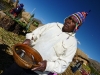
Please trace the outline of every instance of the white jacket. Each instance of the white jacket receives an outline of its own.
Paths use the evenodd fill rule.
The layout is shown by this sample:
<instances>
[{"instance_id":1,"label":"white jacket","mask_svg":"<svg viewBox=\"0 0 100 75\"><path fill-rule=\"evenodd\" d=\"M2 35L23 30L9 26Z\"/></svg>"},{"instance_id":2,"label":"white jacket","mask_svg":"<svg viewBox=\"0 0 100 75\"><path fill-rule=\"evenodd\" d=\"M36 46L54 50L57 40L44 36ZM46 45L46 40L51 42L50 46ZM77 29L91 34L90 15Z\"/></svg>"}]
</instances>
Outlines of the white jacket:
<instances>
[{"instance_id":1,"label":"white jacket","mask_svg":"<svg viewBox=\"0 0 100 75\"><path fill-rule=\"evenodd\" d=\"M48 72L52 72L61 73L65 71L71 62L76 52L77 48L77 41L75 37L75 34L64 32L62 32L62 30L63 24L59 23L49 23L45 25L38 28L31 33L26 34L26 39L30 39L31 40L31 41L31 44L33 47L34 48L40 53L43 59L43 60L47 60L47 65L44 73L48 74ZM33 36L34 40L32 40L31 39L32 39Z\"/></svg>"}]
</instances>

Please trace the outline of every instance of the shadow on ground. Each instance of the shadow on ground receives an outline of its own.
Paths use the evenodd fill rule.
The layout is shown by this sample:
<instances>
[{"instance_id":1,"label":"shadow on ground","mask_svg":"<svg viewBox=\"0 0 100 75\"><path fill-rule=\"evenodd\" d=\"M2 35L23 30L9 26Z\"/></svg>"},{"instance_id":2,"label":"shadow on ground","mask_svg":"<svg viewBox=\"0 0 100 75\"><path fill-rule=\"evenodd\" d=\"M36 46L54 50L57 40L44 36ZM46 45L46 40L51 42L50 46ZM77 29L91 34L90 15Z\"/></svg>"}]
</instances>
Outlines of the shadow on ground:
<instances>
[{"instance_id":1,"label":"shadow on ground","mask_svg":"<svg viewBox=\"0 0 100 75\"><path fill-rule=\"evenodd\" d=\"M13 62L14 61L12 56L6 53L6 50L10 47L8 45L4 44L0 44L0 70L2 70L10 66Z\"/></svg>"}]
</instances>

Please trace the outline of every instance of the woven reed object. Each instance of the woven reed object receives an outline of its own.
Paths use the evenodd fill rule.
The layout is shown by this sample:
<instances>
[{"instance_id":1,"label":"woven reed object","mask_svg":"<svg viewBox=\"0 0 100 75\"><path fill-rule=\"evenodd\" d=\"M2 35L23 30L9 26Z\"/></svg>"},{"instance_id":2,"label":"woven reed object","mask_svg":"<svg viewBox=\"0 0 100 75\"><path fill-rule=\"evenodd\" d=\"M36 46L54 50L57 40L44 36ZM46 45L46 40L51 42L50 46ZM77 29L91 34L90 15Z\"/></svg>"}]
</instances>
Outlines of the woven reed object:
<instances>
[{"instance_id":1,"label":"woven reed object","mask_svg":"<svg viewBox=\"0 0 100 75\"><path fill-rule=\"evenodd\" d=\"M38 51L37 51L29 46L24 44L15 44L13 47L13 57L16 63L21 67L27 69L29 69L40 66L39 64L38 66L38 62L44 61L43 60L41 56ZM32 58L32 56L33 56L33 57Z\"/></svg>"}]
</instances>

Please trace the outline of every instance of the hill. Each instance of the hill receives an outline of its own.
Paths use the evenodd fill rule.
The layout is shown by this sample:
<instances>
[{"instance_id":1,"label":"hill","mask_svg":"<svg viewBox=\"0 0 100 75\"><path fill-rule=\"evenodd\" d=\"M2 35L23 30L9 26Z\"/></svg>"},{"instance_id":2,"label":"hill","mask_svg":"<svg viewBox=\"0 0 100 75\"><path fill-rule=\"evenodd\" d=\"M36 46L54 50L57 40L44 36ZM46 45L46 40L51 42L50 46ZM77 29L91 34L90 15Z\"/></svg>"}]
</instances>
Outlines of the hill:
<instances>
[{"instance_id":1,"label":"hill","mask_svg":"<svg viewBox=\"0 0 100 75\"><path fill-rule=\"evenodd\" d=\"M97 71L100 72L100 63L97 61L93 59L91 59L89 58L90 65Z\"/></svg>"}]
</instances>

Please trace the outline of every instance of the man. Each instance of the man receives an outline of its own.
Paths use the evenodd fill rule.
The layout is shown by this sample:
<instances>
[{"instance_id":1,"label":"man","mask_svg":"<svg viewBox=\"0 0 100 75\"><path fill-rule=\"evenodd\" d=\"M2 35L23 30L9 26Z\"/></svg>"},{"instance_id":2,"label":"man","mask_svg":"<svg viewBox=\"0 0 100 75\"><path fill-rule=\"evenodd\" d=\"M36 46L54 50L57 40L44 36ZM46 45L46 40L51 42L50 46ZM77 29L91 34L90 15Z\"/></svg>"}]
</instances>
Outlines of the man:
<instances>
[{"instance_id":1,"label":"man","mask_svg":"<svg viewBox=\"0 0 100 75\"><path fill-rule=\"evenodd\" d=\"M75 37L75 34L77 30L82 24L85 19L85 18L87 14L86 12L78 12L74 14L73 14L66 18L65 17L64 24L64 25L60 23L49 23L45 25L38 28L31 33L27 33L26 35L26 39L23 43L23 44L27 44L31 46L38 51L41 55L44 61L38 63L42 66L31 69L31 73L33 71L35 73L40 74L44 74L46 75L50 73L50 72L55 73L63 73L67 68L72 61L73 58L76 52L77 48L77 41ZM9 70L11 70L15 73L11 74L8 75L16 75L21 73L22 72L22 70L17 64L13 64L12 68L8 68L10 69L6 71L4 71L4 75L6 75L5 73L9 72ZM26 71L25 69L23 72L25 72L25 73L21 75L37 75L35 74L29 74L29 72L26 73ZM15 67L17 67L16 71L15 68ZM18 71L19 70L21 71Z\"/></svg>"},{"instance_id":2,"label":"man","mask_svg":"<svg viewBox=\"0 0 100 75\"><path fill-rule=\"evenodd\" d=\"M22 3L15 8L10 11L10 13L14 15L14 17L18 16L19 12L20 14L23 9L24 5Z\"/></svg>"}]
</instances>

